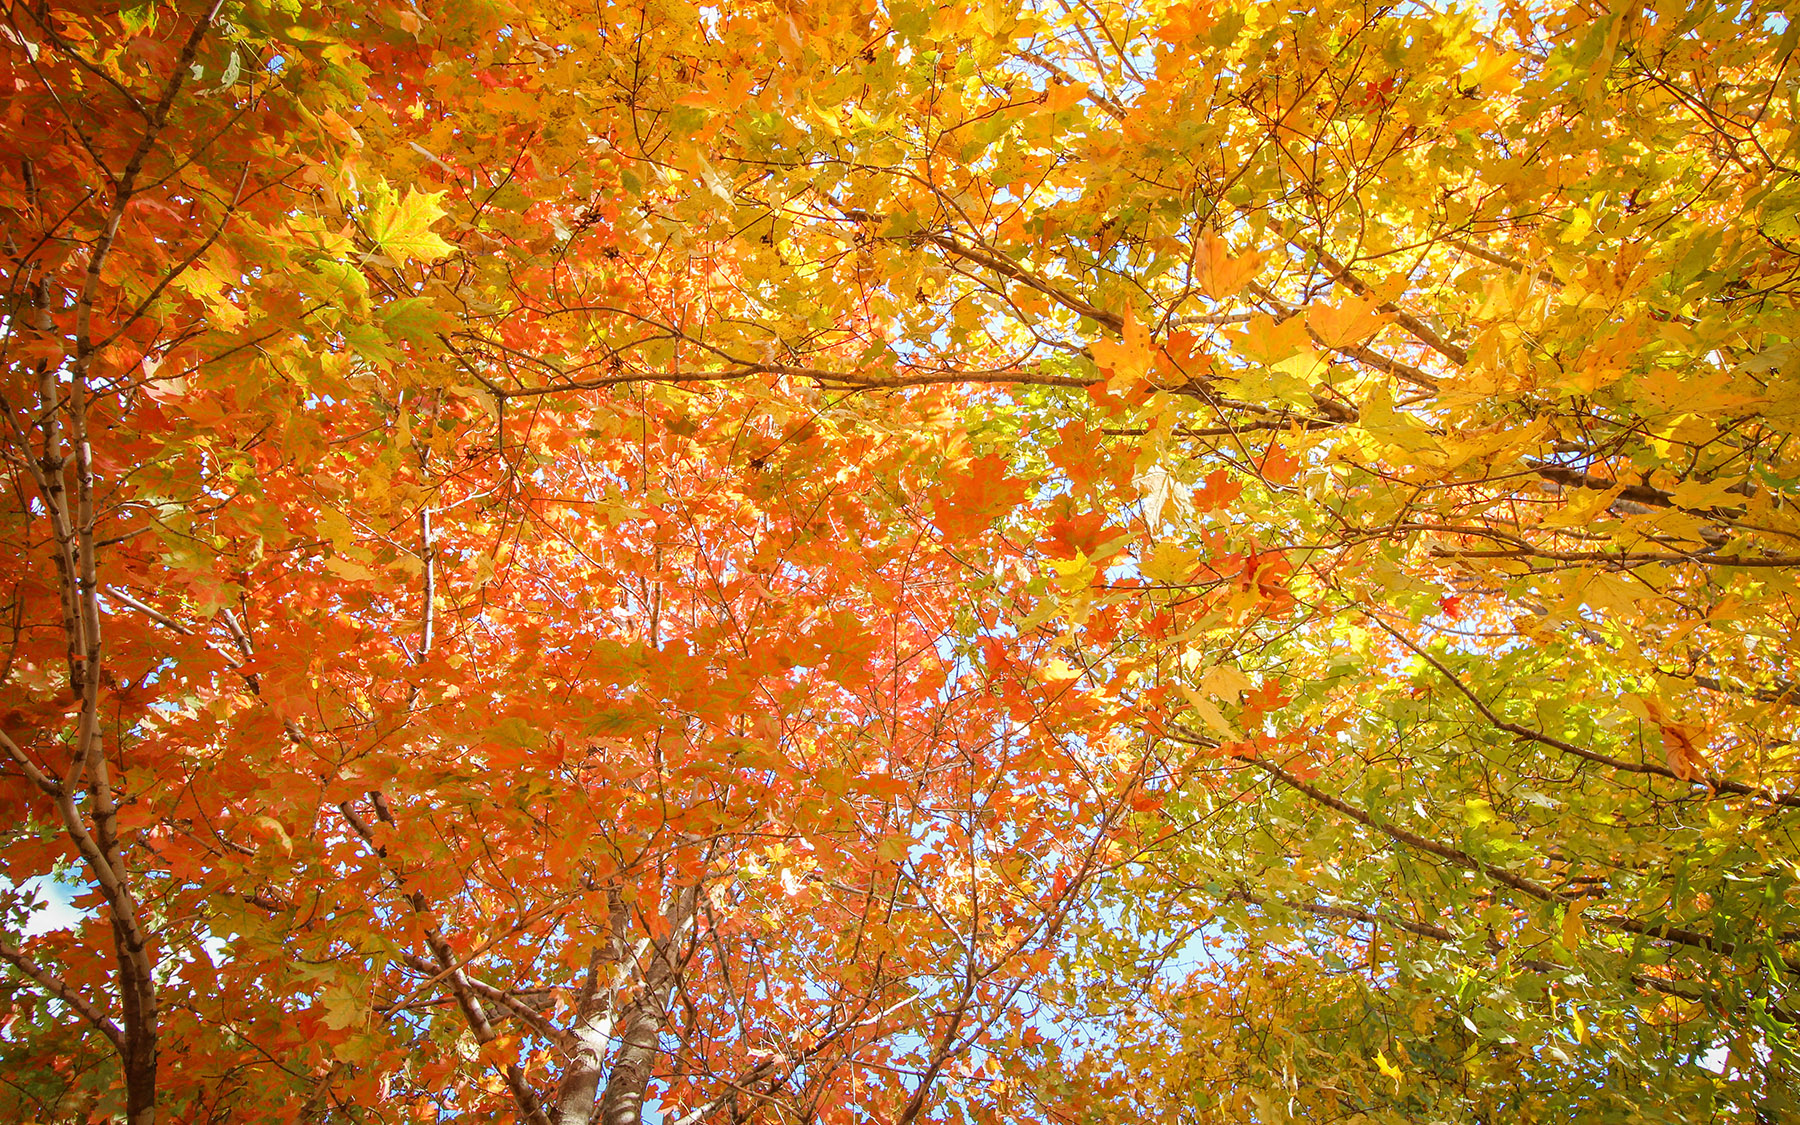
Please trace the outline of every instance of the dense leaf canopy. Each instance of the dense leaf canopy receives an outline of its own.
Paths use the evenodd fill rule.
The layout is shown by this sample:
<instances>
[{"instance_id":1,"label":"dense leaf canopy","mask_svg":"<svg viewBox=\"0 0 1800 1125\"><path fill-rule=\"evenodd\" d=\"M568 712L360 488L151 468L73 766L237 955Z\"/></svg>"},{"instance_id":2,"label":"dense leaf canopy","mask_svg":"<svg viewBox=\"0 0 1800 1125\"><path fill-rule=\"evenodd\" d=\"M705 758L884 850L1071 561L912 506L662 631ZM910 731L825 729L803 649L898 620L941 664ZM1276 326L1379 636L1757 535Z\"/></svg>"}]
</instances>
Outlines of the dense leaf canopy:
<instances>
[{"instance_id":1,"label":"dense leaf canopy","mask_svg":"<svg viewBox=\"0 0 1800 1125\"><path fill-rule=\"evenodd\" d=\"M1800 27L1769 0L1270 5L1240 0L401 1L11 0L0 17L0 409L8 490L0 508L0 1118L48 1121L681 1123L1774 1122L1800 1116L1800 733Z\"/></svg>"}]
</instances>

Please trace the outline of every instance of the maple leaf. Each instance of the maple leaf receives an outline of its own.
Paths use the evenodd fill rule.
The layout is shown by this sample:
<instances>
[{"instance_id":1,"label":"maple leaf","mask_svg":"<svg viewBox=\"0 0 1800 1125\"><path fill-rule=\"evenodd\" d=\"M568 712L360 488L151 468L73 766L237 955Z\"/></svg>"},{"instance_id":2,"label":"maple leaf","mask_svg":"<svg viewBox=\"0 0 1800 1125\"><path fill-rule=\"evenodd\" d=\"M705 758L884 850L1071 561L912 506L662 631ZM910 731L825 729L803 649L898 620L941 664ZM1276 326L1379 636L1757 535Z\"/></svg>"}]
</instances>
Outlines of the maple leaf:
<instances>
[{"instance_id":1,"label":"maple leaf","mask_svg":"<svg viewBox=\"0 0 1800 1125\"><path fill-rule=\"evenodd\" d=\"M1078 556L1089 559L1095 558L1103 543L1102 536L1106 529L1106 515L1101 512L1083 512L1068 510L1047 522L1042 542L1045 553L1055 558L1070 558Z\"/></svg>"},{"instance_id":2,"label":"maple leaf","mask_svg":"<svg viewBox=\"0 0 1800 1125\"><path fill-rule=\"evenodd\" d=\"M1649 719L1658 727L1663 743L1667 765L1676 776L1687 781L1704 781L1708 773L1707 762L1701 748L1708 732L1703 726L1677 721L1662 702L1653 696L1644 695L1637 697Z\"/></svg>"},{"instance_id":3,"label":"maple leaf","mask_svg":"<svg viewBox=\"0 0 1800 1125\"><path fill-rule=\"evenodd\" d=\"M999 455L989 455L971 460L964 472L955 474L949 489L934 494L931 501L935 519L944 531L960 540L983 530L1017 506L1025 495L1025 483L1008 475L1008 461Z\"/></svg>"},{"instance_id":4,"label":"maple leaf","mask_svg":"<svg viewBox=\"0 0 1800 1125\"><path fill-rule=\"evenodd\" d=\"M1359 343L1378 331L1388 318L1377 312L1375 302L1368 298L1351 298L1336 306L1324 305L1311 305L1306 312L1307 325L1328 347L1339 348Z\"/></svg>"},{"instance_id":5,"label":"maple leaf","mask_svg":"<svg viewBox=\"0 0 1800 1125\"><path fill-rule=\"evenodd\" d=\"M1202 288L1213 300L1222 301L1234 295L1254 278L1262 266L1262 255L1258 253L1234 254L1231 245L1214 230L1207 229L1193 248Z\"/></svg>"},{"instance_id":6,"label":"maple leaf","mask_svg":"<svg viewBox=\"0 0 1800 1125\"><path fill-rule=\"evenodd\" d=\"M392 191L384 183L371 191L372 201L365 225L366 232L381 252L399 262L416 261L430 263L452 252L453 247L429 229L447 214L438 204L444 192L422 193L409 185L404 196L396 200Z\"/></svg>"},{"instance_id":7,"label":"maple leaf","mask_svg":"<svg viewBox=\"0 0 1800 1125\"><path fill-rule=\"evenodd\" d=\"M1123 320L1120 340L1102 339L1094 341L1092 348L1095 359L1107 376L1107 389L1115 393L1142 383L1149 374L1156 355L1148 332L1137 320L1135 314L1128 310Z\"/></svg>"}]
</instances>

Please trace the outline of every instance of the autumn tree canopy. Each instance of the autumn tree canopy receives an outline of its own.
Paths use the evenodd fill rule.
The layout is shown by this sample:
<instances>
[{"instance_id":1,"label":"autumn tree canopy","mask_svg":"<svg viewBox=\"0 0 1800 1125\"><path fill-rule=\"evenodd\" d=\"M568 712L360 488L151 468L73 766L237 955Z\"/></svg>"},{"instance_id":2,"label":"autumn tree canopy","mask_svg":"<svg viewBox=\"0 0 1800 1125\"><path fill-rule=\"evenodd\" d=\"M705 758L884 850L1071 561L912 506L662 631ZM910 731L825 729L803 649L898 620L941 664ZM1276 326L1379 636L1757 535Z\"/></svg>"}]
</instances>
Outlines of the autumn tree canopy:
<instances>
[{"instance_id":1,"label":"autumn tree canopy","mask_svg":"<svg viewBox=\"0 0 1800 1125\"><path fill-rule=\"evenodd\" d=\"M1800 1115L1800 733L1800 28L1771 0L1268 5L1247 0L399 2L10 0L0 18L0 407L7 490L0 508L0 1118L48 1122L530 1122L536 1125L1080 1125L1122 1122L1776 1122Z\"/></svg>"}]
</instances>

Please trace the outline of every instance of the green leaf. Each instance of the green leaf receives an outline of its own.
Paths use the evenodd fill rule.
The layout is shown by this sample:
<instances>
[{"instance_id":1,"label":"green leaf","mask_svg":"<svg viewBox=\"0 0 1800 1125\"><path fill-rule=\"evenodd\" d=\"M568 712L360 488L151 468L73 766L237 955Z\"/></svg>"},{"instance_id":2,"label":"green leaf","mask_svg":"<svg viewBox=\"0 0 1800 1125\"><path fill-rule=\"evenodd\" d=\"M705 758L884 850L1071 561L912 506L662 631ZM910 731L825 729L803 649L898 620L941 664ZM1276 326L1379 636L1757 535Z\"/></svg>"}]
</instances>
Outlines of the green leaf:
<instances>
[{"instance_id":1,"label":"green leaf","mask_svg":"<svg viewBox=\"0 0 1800 1125\"><path fill-rule=\"evenodd\" d=\"M428 299L421 297L406 297L390 302L381 309L382 323L390 337L421 345L431 345L437 341L439 334L447 330L452 324L451 318L435 307Z\"/></svg>"}]
</instances>

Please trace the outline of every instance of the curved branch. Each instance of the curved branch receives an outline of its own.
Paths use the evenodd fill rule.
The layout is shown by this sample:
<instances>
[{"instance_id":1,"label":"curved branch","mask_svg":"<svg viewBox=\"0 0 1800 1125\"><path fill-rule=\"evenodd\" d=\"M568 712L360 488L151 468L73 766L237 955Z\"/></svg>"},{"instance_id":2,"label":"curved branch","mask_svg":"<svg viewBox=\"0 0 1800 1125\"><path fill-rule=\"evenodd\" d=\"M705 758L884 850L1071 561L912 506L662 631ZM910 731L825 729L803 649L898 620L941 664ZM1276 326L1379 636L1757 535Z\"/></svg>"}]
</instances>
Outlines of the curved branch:
<instances>
[{"instance_id":1,"label":"curved branch","mask_svg":"<svg viewBox=\"0 0 1800 1125\"><path fill-rule=\"evenodd\" d=\"M20 950L0 940L0 960L4 960L44 991L69 1007L108 1038L121 1054L126 1053L126 1039L123 1031L103 1013L89 1005L72 987L58 977L36 965Z\"/></svg>"},{"instance_id":2,"label":"curved branch","mask_svg":"<svg viewBox=\"0 0 1800 1125\"><path fill-rule=\"evenodd\" d=\"M1653 764L1626 761L1554 737L1502 718L1453 672L1428 651L1379 618L1365 611L1364 616L1429 664L1474 705L1479 712L1496 728L1592 763L1622 771L1660 777L1690 785L1706 787L1714 791L1758 798L1782 807L1800 808L1800 795L1777 793L1767 789L1719 777L1685 778L1671 769Z\"/></svg>"},{"instance_id":3,"label":"curved branch","mask_svg":"<svg viewBox=\"0 0 1800 1125\"><path fill-rule=\"evenodd\" d=\"M1481 874L1538 901L1566 904L1584 897L1577 892L1558 892L1494 864L1483 861L1463 851L1387 823L1301 780L1278 765L1258 759L1248 759L1249 763L1299 793L1413 849L1433 855L1454 866ZM1613 930L1700 949L1727 957L1736 953L1736 946L1695 931L1667 924L1655 925L1618 915L1588 917L1593 923ZM1800 972L1800 962L1789 960L1785 963L1790 970Z\"/></svg>"}]
</instances>

